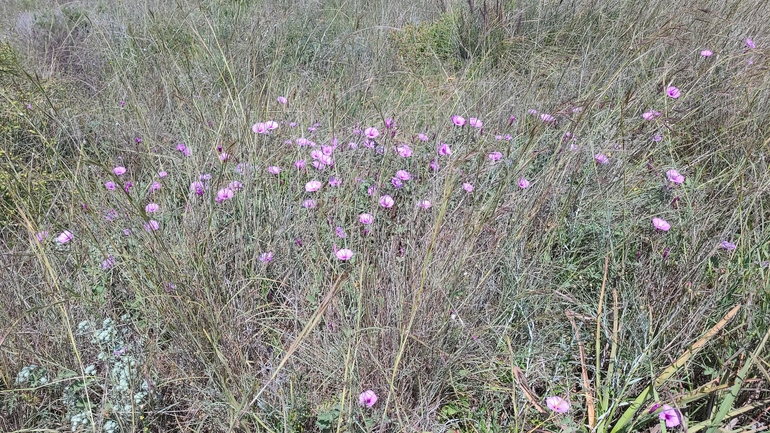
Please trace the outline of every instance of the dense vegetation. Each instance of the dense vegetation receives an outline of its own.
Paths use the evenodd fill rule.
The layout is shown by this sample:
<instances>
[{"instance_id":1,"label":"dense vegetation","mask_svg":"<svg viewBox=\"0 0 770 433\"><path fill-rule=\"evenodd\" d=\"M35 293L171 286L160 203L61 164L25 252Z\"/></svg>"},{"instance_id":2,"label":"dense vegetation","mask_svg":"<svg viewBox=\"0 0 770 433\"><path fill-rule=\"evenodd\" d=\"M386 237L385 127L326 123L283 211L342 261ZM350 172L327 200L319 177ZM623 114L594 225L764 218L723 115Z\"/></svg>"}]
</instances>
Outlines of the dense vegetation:
<instances>
[{"instance_id":1,"label":"dense vegetation","mask_svg":"<svg viewBox=\"0 0 770 433\"><path fill-rule=\"evenodd\" d=\"M770 3L754 0L705 5L694 1L389 1L106 1L57 2L5 0L0 8L0 431L363 432L631 431L676 429L713 432L763 431L770 425L770 380L766 344L770 331L770 152Z\"/></svg>"}]
</instances>

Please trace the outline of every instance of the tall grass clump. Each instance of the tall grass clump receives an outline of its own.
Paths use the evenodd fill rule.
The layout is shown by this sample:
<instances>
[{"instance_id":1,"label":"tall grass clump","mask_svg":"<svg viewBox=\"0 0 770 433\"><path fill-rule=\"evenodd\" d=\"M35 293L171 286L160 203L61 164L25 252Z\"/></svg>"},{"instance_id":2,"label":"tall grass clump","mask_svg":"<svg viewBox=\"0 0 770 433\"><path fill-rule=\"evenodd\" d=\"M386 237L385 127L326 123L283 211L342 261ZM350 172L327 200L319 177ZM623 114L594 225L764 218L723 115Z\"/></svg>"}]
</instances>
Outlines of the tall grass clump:
<instances>
[{"instance_id":1,"label":"tall grass clump","mask_svg":"<svg viewBox=\"0 0 770 433\"><path fill-rule=\"evenodd\" d=\"M763 431L770 422L767 362L770 217L768 27L770 9L761 1L704 6L696 2L492 2L488 1L382 2L103 2L87 0L63 5L11 0L0 5L0 254L0 431L293 431L573 431L618 433L642 430Z\"/></svg>"}]
</instances>

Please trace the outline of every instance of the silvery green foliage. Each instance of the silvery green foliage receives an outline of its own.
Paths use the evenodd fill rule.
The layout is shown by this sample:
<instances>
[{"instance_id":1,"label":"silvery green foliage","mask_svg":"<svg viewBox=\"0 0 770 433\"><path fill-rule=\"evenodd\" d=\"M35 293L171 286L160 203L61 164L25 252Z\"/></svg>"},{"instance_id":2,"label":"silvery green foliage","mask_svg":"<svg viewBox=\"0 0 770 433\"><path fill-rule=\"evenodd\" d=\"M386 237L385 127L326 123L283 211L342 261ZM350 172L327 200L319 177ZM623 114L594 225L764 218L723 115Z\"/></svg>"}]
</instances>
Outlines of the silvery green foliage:
<instances>
[{"instance_id":1,"label":"silvery green foliage","mask_svg":"<svg viewBox=\"0 0 770 433\"><path fill-rule=\"evenodd\" d=\"M48 381L46 370L38 367L35 363L31 365L23 367L17 375L16 384L23 385L25 384L33 387L45 385Z\"/></svg>"},{"instance_id":2,"label":"silvery green foliage","mask_svg":"<svg viewBox=\"0 0 770 433\"><path fill-rule=\"evenodd\" d=\"M105 407L108 413L104 414L102 428L107 433L120 432L121 419L130 424L131 414L141 410L149 395L149 386L140 373L143 364L134 354L133 346L127 342L129 329L122 324L130 320L129 315L124 315L119 324L110 318L105 318L96 330L88 321L81 322L77 327L79 335L91 335L91 342L99 348L95 362L84 367L85 380L76 380L65 388L63 400L68 408L68 417L73 431L89 426L99 419L98 411ZM106 401L99 402L86 398L87 389L99 388L89 395L105 395Z\"/></svg>"}]
</instances>

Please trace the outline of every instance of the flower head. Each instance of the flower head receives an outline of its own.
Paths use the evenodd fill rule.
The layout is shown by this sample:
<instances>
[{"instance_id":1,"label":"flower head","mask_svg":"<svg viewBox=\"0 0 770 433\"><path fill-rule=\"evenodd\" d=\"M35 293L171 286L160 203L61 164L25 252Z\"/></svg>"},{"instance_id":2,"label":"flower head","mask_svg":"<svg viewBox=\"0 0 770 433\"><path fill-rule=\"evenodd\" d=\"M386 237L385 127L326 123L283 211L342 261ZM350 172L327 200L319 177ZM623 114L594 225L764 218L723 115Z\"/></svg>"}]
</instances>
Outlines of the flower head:
<instances>
[{"instance_id":1,"label":"flower head","mask_svg":"<svg viewBox=\"0 0 770 433\"><path fill-rule=\"evenodd\" d=\"M379 203L382 207L387 208L391 208L393 207L395 203L393 198L389 195L384 195L379 199Z\"/></svg>"},{"instance_id":2,"label":"flower head","mask_svg":"<svg viewBox=\"0 0 770 433\"><path fill-rule=\"evenodd\" d=\"M464 117L457 115L455 115L451 117L452 122L457 126L463 127L466 122L466 120Z\"/></svg>"},{"instance_id":3,"label":"flower head","mask_svg":"<svg viewBox=\"0 0 770 433\"><path fill-rule=\"evenodd\" d=\"M594 159L595 159L597 163L604 165L609 163L609 160L607 156L603 154L599 153L599 154L594 155Z\"/></svg>"},{"instance_id":4,"label":"flower head","mask_svg":"<svg viewBox=\"0 0 770 433\"><path fill-rule=\"evenodd\" d=\"M303 207L305 207L307 209L313 209L317 207L317 203L315 200L311 199L308 199L303 202Z\"/></svg>"},{"instance_id":5,"label":"flower head","mask_svg":"<svg viewBox=\"0 0 770 433\"><path fill-rule=\"evenodd\" d=\"M560 413L565 413L569 411L570 405L569 401L561 397L557 396L551 396L546 398L546 404L548 408L555 412Z\"/></svg>"},{"instance_id":6,"label":"flower head","mask_svg":"<svg viewBox=\"0 0 770 433\"><path fill-rule=\"evenodd\" d=\"M661 112L655 110L651 110L642 114L643 119L648 120L646 121L651 121L660 116Z\"/></svg>"},{"instance_id":7,"label":"flower head","mask_svg":"<svg viewBox=\"0 0 770 433\"><path fill-rule=\"evenodd\" d=\"M426 134L422 133L418 133L417 138L418 136L418 139L424 142L429 140L429 138Z\"/></svg>"},{"instance_id":8,"label":"flower head","mask_svg":"<svg viewBox=\"0 0 770 433\"><path fill-rule=\"evenodd\" d=\"M398 145L396 149L398 153L401 157L406 158L410 157L412 155L412 151L410 147L406 144L403 144L399 146Z\"/></svg>"},{"instance_id":9,"label":"flower head","mask_svg":"<svg viewBox=\"0 0 770 433\"><path fill-rule=\"evenodd\" d=\"M680 90L676 87L672 86L669 86L666 90L666 95L674 99L679 98L681 94Z\"/></svg>"},{"instance_id":10,"label":"flower head","mask_svg":"<svg viewBox=\"0 0 770 433\"><path fill-rule=\"evenodd\" d=\"M352 258L354 254L353 253L350 249L340 249L335 252L336 257L340 260L345 261L346 261Z\"/></svg>"},{"instance_id":11,"label":"flower head","mask_svg":"<svg viewBox=\"0 0 770 433\"><path fill-rule=\"evenodd\" d=\"M258 258L260 262L264 263L268 263L273 260L274 255L272 251L268 251L270 252L262 252L259 256Z\"/></svg>"},{"instance_id":12,"label":"flower head","mask_svg":"<svg viewBox=\"0 0 770 433\"><path fill-rule=\"evenodd\" d=\"M479 129L483 127L483 124L481 120L477 118L473 118L473 117L469 119L469 124L474 127Z\"/></svg>"},{"instance_id":13,"label":"flower head","mask_svg":"<svg viewBox=\"0 0 770 433\"><path fill-rule=\"evenodd\" d=\"M279 96L278 98L277 96L277 102L283 105L286 105L288 101L287 102L287 98L283 96Z\"/></svg>"},{"instance_id":14,"label":"flower head","mask_svg":"<svg viewBox=\"0 0 770 433\"><path fill-rule=\"evenodd\" d=\"M370 390L366 390L359 395L359 405L363 407L371 408L377 402L378 398L374 391Z\"/></svg>"},{"instance_id":15,"label":"flower head","mask_svg":"<svg viewBox=\"0 0 770 433\"><path fill-rule=\"evenodd\" d=\"M684 176L680 174L677 170L673 169L666 171L666 175L669 181L674 182L672 183L680 184L684 182Z\"/></svg>"},{"instance_id":16,"label":"flower head","mask_svg":"<svg viewBox=\"0 0 770 433\"><path fill-rule=\"evenodd\" d=\"M373 215L367 213L363 213L359 215L359 222L365 225L369 225L373 223L374 218Z\"/></svg>"},{"instance_id":17,"label":"flower head","mask_svg":"<svg viewBox=\"0 0 770 433\"><path fill-rule=\"evenodd\" d=\"M541 113L540 116L540 120L546 123L551 123L556 121L555 117L549 114L545 113Z\"/></svg>"},{"instance_id":18,"label":"flower head","mask_svg":"<svg viewBox=\"0 0 770 433\"><path fill-rule=\"evenodd\" d=\"M421 200L417 202L417 207L424 209L429 209L432 205L430 201L428 200Z\"/></svg>"},{"instance_id":19,"label":"flower head","mask_svg":"<svg viewBox=\"0 0 770 433\"><path fill-rule=\"evenodd\" d=\"M489 154L488 153L488 157L491 161L495 162L501 159L502 157L502 153L497 151L496 151Z\"/></svg>"},{"instance_id":20,"label":"flower head","mask_svg":"<svg viewBox=\"0 0 770 433\"><path fill-rule=\"evenodd\" d=\"M655 228L662 231L666 231L670 230L670 224L666 221L660 218L652 218L652 222Z\"/></svg>"},{"instance_id":21,"label":"flower head","mask_svg":"<svg viewBox=\"0 0 770 433\"><path fill-rule=\"evenodd\" d=\"M58 235L56 240L61 244L67 243L68 242L73 239L73 235L71 231L65 230Z\"/></svg>"},{"instance_id":22,"label":"flower head","mask_svg":"<svg viewBox=\"0 0 770 433\"><path fill-rule=\"evenodd\" d=\"M307 182L305 186L305 190L308 192L313 192L317 191L321 188L322 184L320 181L316 180L310 180L312 181Z\"/></svg>"},{"instance_id":23,"label":"flower head","mask_svg":"<svg viewBox=\"0 0 770 433\"><path fill-rule=\"evenodd\" d=\"M346 238L347 236L347 235L343 227L339 226L338 225L335 229L335 234L340 238Z\"/></svg>"},{"instance_id":24,"label":"flower head","mask_svg":"<svg viewBox=\"0 0 770 433\"><path fill-rule=\"evenodd\" d=\"M700 53L701 56L704 57L709 57L713 55L713 52L710 50L702 50Z\"/></svg>"},{"instance_id":25,"label":"flower head","mask_svg":"<svg viewBox=\"0 0 770 433\"><path fill-rule=\"evenodd\" d=\"M159 211L160 207L158 204L154 203L150 203L145 206L145 211L148 213L153 213Z\"/></svg>"},{"instance_id":26,"label":"flower head","mask_svg":"<svg viewBox=\"0 0 770 433\"><path fill-rule=\"evenodd\" d=\"M342 179L332 176L329 181L329 185L333 187L337 187L341 185L342 183Z\"/></svg>"},{"instance_id":27,"label":"flower head","mask_svg":"<svg viewBox=\"0 0 770 433\"><path fill-rule=\"evenodd\" d=\"M462 188L467 192L471 192L474 190L474 186L472 184L465 182L467 183L463 183Z\"/></svg>"},{"instance_id":28,"label":"flower head","mask_svg":"<svg viewBox=\"0 0 770 433\"><path fill-rule=\"evenodd\" d=\"M681 418L679 412L674 408L668 405L664 404L662 407L663 410L659 413L659 418L665 421L666 428L672 428L677 426L681 424Z\"/></svg>"},{"instance_id":29,"label":"flower head","mask_svg":"<svg viewBox=\"0 0 770 433\"><path fill-rule=\"evenodd\" d=\"M751 49L755 49L756 47L756 46L753 40L749 38L746 38L745 43L747 48Z\"/></svg>"},{"instance_id":30,"label":"flower head","mask_svg":"<svg viewBox=\"0 0 770 433\"><path fill-rule=\"evenodd\" d=\"M149 220L148 222L143 225L144 229L148 232L157 231L160 227L159 222L155 220Z\"/></svg>"},{"instance_id":31,"label":"flower head","mask_svg":"<svg viewBox=\"0 0 770 433\"><path fill-rule=\"evenodd\" d=\"M526 179L525 178L521 178L518 182L518 186L523 189L525 189L529 187L530 186L530 182Z\"/></svg>"},{"instance_id":32,"label":"flower head","mask_svg":"<svg viewBox=\"0 0 770 433\"><path fill-rule=\"evenodd\" d=\"M452 153L451 149L447 143L441 143L438 147L438 151L439 155L442 155L447 156L452 154Z\"/></svg>"},{"instance_id":33,"label":"flower head","mask_svg":"<svg viewBox=\"0 0 770 433\"><path fill-rule=\"evenodd\" d=\"M105 186L108 190L113 191L116 189L116 185L114 182L110 181L109 181L105 183Z\"/></svg>"},{"instance_id":34,"label":"flower head","mask_svg":"<svg viewBox=\"0 0 770 433\"><path fill-rule=\"evenodd\" d=\"M205 185L200 181L195 181L190 184L190 190L200 196L204 194L205 189Z\"/></svg>"},{"instance_id":35,"label":"flower head","mask_svg":"<svg viewBox=\"0 0 770 433\"><path fill-rule=\"evenodd\" d=\"M276 175L280 174L281 170L279 167L275 166L269 166L267 169L268 172L274 175Z\"/></svg>"},{"instance_id":36,"label":"flower head","mask_svg":"<svg viewBox=\"0 0 770 433\"><path fill-rule=\"evenodd\" d=\"M398 170L396 173L396 177L400 179L401 180L406 181L411 179L411 175L408 171L404 170Z\"/></svg>"},{"instance_id":37,"label":"flower head","mask_svg":"<svg viewBox=\"0 0 770 433\"><path fill-rule=\"evenodd\" d=\"M230 199L234 196L234 192L232 189L228 188L223 188L218 191L215 200L217 202L222 202Z\"/></svg>"},{"instance_id":38,"label":"flower head","mask_svg":"<svg viewBox=\"0 0 770 433\"><path fill-rule=\"evenodd\" d=\"M364 130L364 134L367 138L372 139L376 138L379 134L379 132L377 128L373 127L369 127Z\"/></svg>"},{"instance_id":39,"label":"flower head","mask_svg":"<svg viewBox=\"0 0 770 433\"><path fill-rule=\"evenodd\" d=\"M126 168L122 166L117 166L113 168L113 172L116 176L120 176L126 173Z\"/></svg>"},{"instance_id":40,"label":"flower head","mask_svg":"<svg viewBox=\"0 0 770 433\"><path fill-rule=\"evenodd\" d=\"M720 248L730 251L732 251L736 249L736 244L730 242L726 240L720 243Z\"/></svg>"},{"instance_id":41,"label":"flower head","mask_svg":"<svg viewBox=\"0 0 770 433\"><path fill-rule=\"evenodd\" d=\"M38 242L41 242L47 238L49 234L48 231L40 231L35 234L35 237Z\"/></svg>"}]
</instances>

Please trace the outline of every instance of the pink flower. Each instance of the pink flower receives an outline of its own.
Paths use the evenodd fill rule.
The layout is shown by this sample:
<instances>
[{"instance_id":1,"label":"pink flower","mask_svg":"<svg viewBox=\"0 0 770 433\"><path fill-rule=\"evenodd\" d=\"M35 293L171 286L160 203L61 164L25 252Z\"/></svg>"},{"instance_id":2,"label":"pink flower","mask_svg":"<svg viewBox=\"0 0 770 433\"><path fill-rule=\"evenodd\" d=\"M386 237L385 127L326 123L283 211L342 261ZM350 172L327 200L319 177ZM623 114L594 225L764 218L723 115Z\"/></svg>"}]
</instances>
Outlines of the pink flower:
<instances>
[{"instance_id":1,"label":"pink flower","mask_svg":"<svg viewBox=\"0 0 770 433\"><path fill-rule=\"evenodd\" d=\"M666 171L666 175L669 181L674 182L672 183L680 184L684 182L684 176L680 174L677 170L673 169Z\"/></svg>"},{"instance_id":2,"label":"pink flower","mask_svg":"<svg viewBox=\"0 0 770 433\"><path fill-rule=\"evenodd\" d=\"M756 46L752 39L748 38L746 38L745 42L746 46L750 49L755 49L756 47Z\"/></svg>"},{"instance_id":3,"label":"pink flower","mask_svg":"<svg viewBox=\"0 0 770 433\"><path fill-rule=\"evenodd\" d=\"M120 176L126 173L126 168L122 166L116 166L115 168L114 166L113 172L116 176Z\"/></svg>"},{"instance_id":4,"label":"pink flower","mask_svg":"<svg viewBox=\"0 0 770 433\"><path fill-rule=\"evenodd\" d=\"M367 194L370 196L374 194L375 191L376 193L377 187L376 185L370 185L367 189Z\"/></svg>"},{"instance_id":5,"label":"pink flower","mask_svg":"<svg viewBox=\"0 0 770 433\"><path fill-rule=\"evenodd\" d=\"M148 213L153 213L159 211L160 207L158 204L154 203L150 203L145 206L145 211Z\"/></svg>"},{"instance_id":6,"label":"pink flower","mask_svg":"<svg viewBox=\"0 0 770 433\"><path fill-rule=\"evenodd\" d=\"M377 402L378 398L374 391L370 390L366 390L359 395L359 405L363 407L371 408Z\"/></svg>"},{"instance_id":7,"label":"pink flower","mask_svg":"<svg viewBox=\"0 0 770 433\"><path fill-rule=\"evenodd\" d=\"M463 190L464 190L467 192L471 192L474 190L474 186L472 184L468 183L463 183L462 186Z\"/></svg>"},{"instance_id":8,"label":"pink flower","mask_svg":"<svg viewBox=\"0 0 770 433\"><path fill-rule=\"evenodd\" d=\"M732 251L736 249L736 244L730 242L725 240L720 243L720 248L730 251Z\"/></svg>"},{"instance_id":9,"label":"pink flower","mask_svg":"<svg viewBox=\"0 0 770 433\"><path fill-rule=\"evenodd\" d=\"M527 112L528 114L533 115L533 116L538 114L538 111L534 109L528 109Z\"/></svg>"},{"instance_id":10,"label":"pink flower","mask_svg":"<svg viewBox=\"0 0 770 433\"><path fill-rule=\"evenodd\" d=\"M342 261L346 261L352 258L354 254L353 253L350 249L340 249L335 252L336 257L340 260Z\"/></svg>"},{"instance_id":11,"label":"pink flower","mask_svg":"<svg viewBox=\"0 0 770 433\"><path fill-rule=\"evenodd\" d=\"M67 243L68 242L73 239L73 235L71 231L66 230L64 231L58 235L56 240L61 244Z\"/></svg>"},{"instance_id":12,"label":"pink flower","mask_svg":"<svg viewBox=\"0 0 770 433\"><path fill-rule=\"evenodd\" d=\"M657 133L650 139L654 142L660 142L662 140L662 136L658 133Z\"/></svg>"},{"instance_id":13,"label":"pink flower","mask_svg":"<svg viewBox=\"0 0 770 433\"><path fill-rule=\"evenodd\" d=\"M232 189L228 188L222 188L224 189L220 189L217 193L217 197L215 199L216 202L222 202L230 199L234 196L234 192Z\"/></svg>"},{"instance_id":14,"label":"pink flower","mask_svg":"<svg viewBox=\"0 0 770 433\"><path fill-rule=\"evenodd\" d=\"M160 171L159 170L158 175L160 178L164 178L167 177L168 173L165 171Z\"/></svg>"},{"instance_id":15,"label":"pink flower","mask_svg":"<svg viewBox=\"0 0 770 433\"><path fill-rule=\"evenodd\" d=\"M274 255L272 251L268 252L264 252L259 255L258 259L263 263L268 263L273 260Z\"/></svg>"},{"instance_id":16,"label":"pink flower","mask_svg":"<svg viewBox=\"0 0 770 433\"><path fill-rule=\"evenodd\" d=\"M115 258L111 255L110 255L103 262L102 260L101 266L103 270L106 270L112 268L116 263L116 262Z\"/></svg>"},{"instance_id":17,"label":"pink flower","mask_svg":"<svg viewBox=\"0 0 770 433\"><path fill-rule=\"evenodd\" d=\"M242 183L236 180L237 181L233 181L228 184L228 188L234 191L239 191L243 189L243 187Z\"/></svg>"},{"instance_id":18,"label":"pink flower","mask_svg":"<svg viewBox=\"0 0 770 433\"><path fill-rule=\"evenodd\" d=\"M262 122L257 122L259 123L255 123L252 127L252 130L254 133L263 134L267 133L268 131L266 124Z\"/></svg>"},{"instance_id":19,"label":"pink flower","mask_svg":"<svg viewBox=\"0 0 770 433\"><path fill-rule=\"evenodd\" d=\"M430 201L428 200L421 200L417 202L417 207L424 209L429 209L432 205Z\"/></svg>"},{"instance_id":20,"label":"pink flower","mask_svg":"<svg viewBox=\"0 0 770 433\"><path fill-rule=\"evenodd\" d=\"M406 144L405 144L398 146L396 149L400 156L404 158L408 158L412 155L412 151L410 147Z\"/></svg>"},{"instance_id":21,"label":"pink flower","mask_svg":"<svg viewBox=\"0 0 770 433\"><path fill-rule=\"evenodd\" d=\"M332 176L329 181L329 185L333 187L337 187L341 185L342 184L342 180L339 178Z\"/></svg>"},{"instance_id":22,"label":"pink flower","mask_svg":"<svg viewBox=\"0 0 770 433\"><path fill-rule=\"evenodd\" d=\"M35 237L38 242L41 242L47 238L49 234L47 231L40 231L35 234Z\"/></svg>"},{"instance_id":23,"label":"pink flower","mask_svg":"<svg viewBox=\"0 0 770 433\"><path fill-rule=\"evenodd\" d=\"M225 162L230 159L230 154L229 154L225 152L219 154L219 158L221 162Z\"/></svg>"},{"instance_id":24,"label":"pink flower","mask_svg":"<svg viewBox=\"0 0 770 433\"><path fill-rule=\"evenodd\" d=\"M661 115L661 112L654 110L650 110L652 111L645 112L642 116L645 120L649 121L653 120Z\"/></svg>"},{"instance_id":25,"label":"pink flower","mask_svg":"<svg viewBox=\"0 0 770 433\"><path fill-rule=\"evenodd\" d=\"M669 86L666 90L667 97L668 96L672 98L675 99L680 97L681 93L679 89L673 86Z\"/></svg>"},{"instance_id":26,"label":"pink flower","mask_svg":"<svg viewBox=\"0 0 770 433\"><path fill-rule=\"evenodd\" d=\"M335 229L335 234L340 238L346 238L347 236L347 235L343 227L339 226L338 225Z\"/></svg>"},{"instance_id":27,"label":"pink flower","mask_svg":"<svg viewBox=\"0 0 770 433\"><path fill-rule=\"evenodd\" d=\"M150 232L158 230L160 226L159 227L159 222L155 220L149 220L148 222L143 225L144 229L148 232Z\"/></svg>"},{"instance_id":28,"label":"pink flower","mask_svg":"<svg viewBox=\"0 0 770 433\"><path fill-rule=\"evenodd\" d=\"M379 203L380 205L385 208L392 208L394 204L395 203L393 198L389 195L385 195L381 197L380 196Z\"/></svg>"},{"instance_id":29,"label":"pink flower","mask_svg":"<svg viewBox=\"0 0 770 433\"><path fill-rule=\"evenodd\" d=\"M379 134L379 131L374 127L369 127L364 130L364 134L367 138L372 139L376 138Z\"/></svg>"},{"instance_id":30,"label":"pink flower","mask_svg":"<svg viewBox=\"0 0 770 433\"><path fill-rule=\"evenodd\" d=\"M555 122L555 118L552 115L544 113L541 113L540 116L540 120L546 123L548 123Z\"/></svg>"},{"instance_id":31,"label":"pink flower","mask_svg":"<svg viewBox=\"0 0 770 433\"><path fill-rule=\"evenodd\" d=\"M652 218L652 222L655 228L662 231L666 231L670 230L670 224L666 221L660 218Z\"/></svg>"},{"instance_id":32,"label":"pink flower","mask_svg":"<svg viewBox=\"0 0 770 433\"><path fill-rule=\"evenodd\" d=\"M275 166L269 166L267 169L268 172L274 175L276 175L280 174L281 170L279 167Z\"/></svg>"},{"instance_id":33,"label":"pink flower","mask_svg":"<svg viewBox=\"0 0 770 433\"><path fill-rule=\"evenodd\" d=\"M403 187L403 183L402 180L397 177L393 177L391 181L391 182L396 189L399 189Z\"/></svg>"},{"instance_id":34,"label":"pink flower","mask_svg":"<svg viewBox=\"0 0 770 433\"><path fill-rule=\"evenodd\" d=\"M483 124L481 120L476 118L471 117L469 120L469 124L474 127L479 129L482 128Z\"/></svg>"},{"instance_id":35,"label":"pink flower","mask_svg":"<svg viewBox=\"0 0 770 433\"><path fill-rule=\"evenodd\" d=\"M111 181L109 181L105 183L105 187L109 190L112 191L116 189L116 184L113 182Z\"/></svg>"},{"instance_id":36,"label":"pink flower","mask_svg":"<svg viewBox=\"0 0 770 433\"><path fill-rule=\"evenodd\" d=\"M561 397L557 396L551 396L546 398L546 404L548 408L555 412L560 413L565 413L569 411L570 405L569 401Z\"/></svg>"},{"instance_id":37,"label":"pink flower","mask_svg":"<svg viewBox=\"0 0 770 433\"><path fill-rule=\"evenodd\" d=\"M373 215L367 213L363 213L359 215L359 222L365 225L369 225L373 223L373 219L374 219Z\"/></svg>"},{"instance_id":38,"label":"pink flower","mask_svg":"<svg viewBox=\"0 0 770 433\"><path fill-rule=\"evenodd\" d=\"M463 127L462 126L466 123L466 119L464 117L457 115L455 115L451 117L452 122L457 126Z\"/></svg>"},{"instance_id":39,"label":"pink flower","mask_svg":"<svg viewBox=\"0 0 770 433\"><path fill-rule=\"evenodd\" d=\"M305 207L307 209L313 209L317 207L317 203L315 200L311 199L308 199L303 202L303 207Z\"/></svg>"},{"instance_id":40,"label":"pink flower","mask_svg":"<svg viewBox=\"0 0 770 433\"><path fill-rule=\"evenodd\" d=\"M269 130L273 130L278 128L279 124L275 121L273 121L272 120L264 123L265 127Z\"/></svg>"},{"instance_id":41,"label":"pink flower","mask_svg":"<svg viewBox=\"0 0 770 433\"><path fill-rule=\"evenodd\" d=\"M202 196L203 195L205 190L205 186L202 182L198 181L195 181L190 184L190 190L200 196Z\"/></svg>"},{"instance_id":42,"label":"pink flower","mask_svg":"<svg viewBox=\"0 0 770 433\"><path fill-rule=\"evenodd\" d=\"M310 180L312 181L307 182L305 186L305 190L308 192L313 192L317 191L321 188L322 184L320 181L316 180Z\"/></svg>"},{"instance_id":43,"label":"pink flower","mask_svg":"<svg viewBox=\"0 0 770 433\"><path fill-rule=\"evenodd\" d=\"M431 160L431 162L429 164L430 169L434 171L438 171L440 168L440 166L436 160L434 159L435 160Z\"/></svg>"},{"instance_id":44,"label":"pink flower","mask_svg":"<svg viewBox=\"0 0 770 433\"><path fill-rule=\"evenodd\" d=\"M496 151L489 154L488 157L491 161L495 162L501 159L502 157L502 153L497 151Z\"/></svg>"},{"instance_id":45,"label":"pink flower","mask_svg":"<svg viewBox=\"0 0 770 433\"><path fill-rule=\"evenodd\" d=\"M604 165L609 163L608 157L605 155L600 153L594 155L594 159L595 159L597 163Z\"/></svg>"},{"instance_id":46,"label":"pink flower","mask_svg":"<svg viewBox=\"0 0 770 433\"><path fill-rule=\"evenodd\" d=\"M287 103L287 98L283 96L279 96L278 98L277 96L277 102L283 105L286 105Z\"/></svg>"},{"instance_id":47,"label":"pink flower","mask_svg":"<svg viewBox=\"0 0 770 433\"><path fill-rule=\"evenodd\" d=\"M406 181L411 179L411 176L409 172L405 170L398 170L396 173L396 177L400 179L401 180Z\"/></svg>"},{"instance_id":48,"label":"pink flower","mask_svg":"<svg viewBox=\"0 0 770 433\"><path fill-rule=\"evenodd\" d=\"M450 148L448 144L444 143L440 143L438 150L439 155L442 155L447 156L452 154L451 148Z\"/></svg>"},{"instance_id":49,"label":"pink flower","mask_svg":"<svg viewBox=\"0 0 770 433\"><path fill-rule=\"evenodd\" d=\"M702 50L700 53L701 56L704 57L709 57L713 55L713 52L710 50Z\"/></svg>"},{"instance_id":50,"label":"pink flower","mask_svg":"<svg viewBox=\"0 0 770 433\"><path fill-rule=\"evenodd\" d=\"M666 428L672 428L677 426L681 424L681 420L679 412L674 408L668 405L664 404L662 407L663 410L659 413L659 418L665 421Z\"/></svg>"},{"instance_id":51,"label":"pink flower","mask_svg":"<svg viewBox=\"0 0 770 433\"><path fill-rule=\"evenodd\" d=\"M523 189L525 189L529 187L530 186L530 182L526 179L525 178L521 178L518 182L518 186Z\"/></svg>"}]
</instances>

